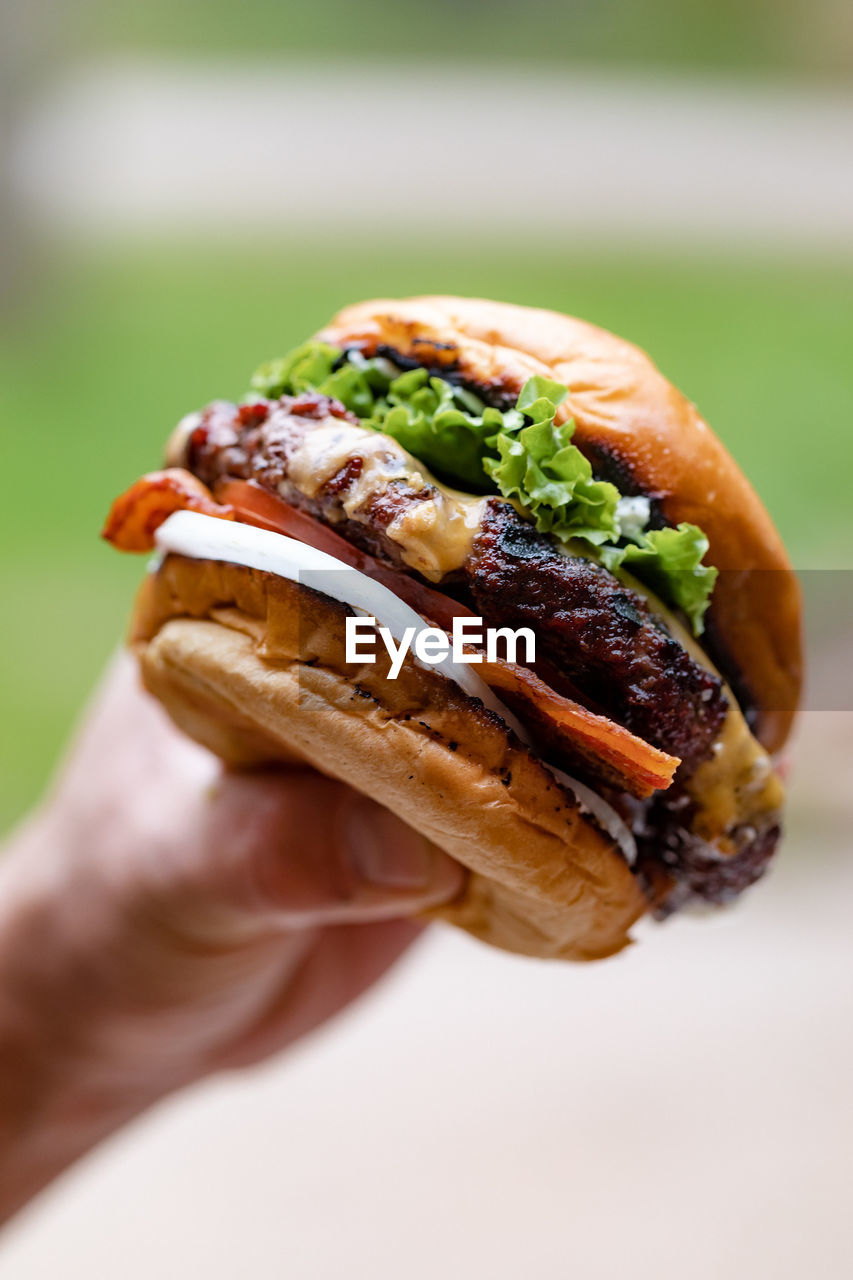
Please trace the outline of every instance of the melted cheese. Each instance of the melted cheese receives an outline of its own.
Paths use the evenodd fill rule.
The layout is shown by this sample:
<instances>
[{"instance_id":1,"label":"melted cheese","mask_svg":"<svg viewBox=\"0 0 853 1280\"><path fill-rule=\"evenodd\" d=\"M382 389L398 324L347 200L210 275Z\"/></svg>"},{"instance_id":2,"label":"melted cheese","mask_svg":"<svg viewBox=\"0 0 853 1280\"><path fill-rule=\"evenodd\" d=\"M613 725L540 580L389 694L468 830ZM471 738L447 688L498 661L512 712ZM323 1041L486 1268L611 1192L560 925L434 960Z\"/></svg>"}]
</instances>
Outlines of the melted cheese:
<instances>
[{"instance_id":1,"label":"melted cheese","mask_svg":"<svg viewBox=\"0 0 853 1280\"><path fill-rule=\"evenodd\" d=\"M627 574L619 573L630 587L646 598L652 611L662 619L673 636L697 663L721 679L728 704L726 718L708 759L703 762L685 784L685 789L697 806L691 829L697 836L715 845L722 856L730 856L738 851L726 834L736 827L757 824L780 809L784 798L784 789L768 754L751 732L732 691L700 645L681 623L650 590Z\"/></svg>"},{"instance_id":2,"label":"melted cheese","mask_svg":"<svg viewBox=\"0 0 853 1280\"><path fill-rule=\"evenodd\" d=\"M374 496L385 493L395 480L415 492L428 489L429 496L405 504L386 528L387 536L399 546L403 562L434 583L461 568L468 558L483 517L486 500L452 489L438 482L393 438L333 417L311 428L288 454L288 474L279 486L280 496L289 501L291 486L307 498L316 499L325 485L346 467L351 458L362 460L361 473L350 479L340 495L340 508L345 517L356 520ZM168 441L165 455L168 466L185 466L189 436L202 419L200 413L192 413L179 422Z\"/></svg>"},{"instance_id":3,"label":"melted cheese","mask_svg":"<svg viewBox=\"0 0 853 1280\"><path fill-rule=\"evenodd\" d=\"M762 818L778 811L784 798L784 789L768 755L755 739L736 705L732 705L727 714L722 731L713 747L711 757L700 765L686 784L686 789L699 806L691 828L697 836L716 844L721 853L730 855L738 851L725 833L737 826L759 824Z\"/></svg>"},{"instance_id":4,"label":"melted cheese","mask_svg":"<svg viewBox=\"0 0 853 1280\"><path fill-rule=\"evenodd\" d=\"M309 431L288 458L288 476L279 489L285 499L290 484L306 497L315 498L323 488L354 456L363 460L360 473L350 481L340 495L341 507L347 518L356 518L374 496L386 492L394 481L401 481L414 492L429 489L429 497L408 502L386 528L387 536L399 546L404 563L435 583L462 566L469 556L485 510L485 499L464 494L437 483L402 446L390 437L338 420L322 424Z\"/></svg>"},{"instance_id":5,"label":"melted cheese","mask_svg":"<svg viewBox=\"0 0 853 1280\"><path fill-rule=\"evenodd\" d=\"M403 559L430 581L439 582L448 574L461 568L471 554L474 540L483 520L485 500L457 497L442 486L434 498L409 506L388 527L386 532L401 548Z\"/></svg>"}]
</instances>

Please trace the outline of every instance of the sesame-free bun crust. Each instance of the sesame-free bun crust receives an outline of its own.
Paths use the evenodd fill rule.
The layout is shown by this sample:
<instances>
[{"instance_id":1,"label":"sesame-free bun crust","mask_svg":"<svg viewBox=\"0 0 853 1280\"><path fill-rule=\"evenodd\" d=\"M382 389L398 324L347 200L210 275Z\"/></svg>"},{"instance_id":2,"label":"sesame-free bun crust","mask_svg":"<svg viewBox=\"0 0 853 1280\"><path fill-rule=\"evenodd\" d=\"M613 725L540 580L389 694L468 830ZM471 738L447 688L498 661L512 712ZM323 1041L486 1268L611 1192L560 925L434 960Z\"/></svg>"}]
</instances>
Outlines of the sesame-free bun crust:
<instances>
[{"instance_id":1,"label":"sesame-free bun crust","mask_svg":"<svg viewBox=\"0 0 853 1280\"><path fill-rule=\"evenodd\" d=\"M531 956L586 960L614 954L627 944L629 927L649 905L613 841L498 720L446 678L407 659L398 680L387 679L387 664L347 665L344 660L344 606L277 576L234 565L170 555L146 580L137 600L131 635L145 683L183 730L238 768L301 761L346 782L387 807L470 870L462 896L435 913L496 946Z\"/></svg>"},{"instance_id":2,"label":"sesame-free bun crust","mask_svg":"<svg viewBox=\"0 0 853 1280\"><path fill-rule=\"evenodd\" d=\"M788 735L799 697L801 680L800 597L798 585L778 533L751 485L691 403L664 377L640 349L599 328L553 312L473 299L425 297L402 300L376 300L346 308L320 333L323 339L341 345L358 345L369 354L385 348L431 367L453 369L465 382L513 397L532 373L551 377L570 388L560 416L576 419L575 441L596 465L610 471L625 489L655 497L670 524L686 521L700 525L710 540L707 562L721 570L708 615L708 634L729 677L753 707L755 734L770 751L778 750Z\"/></svg>"}]
</instances>

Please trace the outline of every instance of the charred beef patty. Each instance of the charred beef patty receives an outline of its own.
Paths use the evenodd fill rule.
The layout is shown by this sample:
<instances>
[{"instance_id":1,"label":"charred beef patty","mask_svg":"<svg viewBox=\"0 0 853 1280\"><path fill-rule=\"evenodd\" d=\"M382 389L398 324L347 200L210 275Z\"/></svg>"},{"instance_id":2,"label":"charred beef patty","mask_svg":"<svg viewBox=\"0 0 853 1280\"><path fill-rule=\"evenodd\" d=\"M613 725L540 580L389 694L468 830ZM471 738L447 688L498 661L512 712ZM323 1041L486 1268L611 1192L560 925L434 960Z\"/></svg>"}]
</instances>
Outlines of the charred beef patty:
<instances>
[{"instance_id":1,"label":"charred beef patty","mask_svg":"<svg viewBox=\"0 0 853 1280\"><path fill-rule=\"evenodd\" d=\"M223 401L212 402L193 420L197 422L187 439L184 465L213 490L223 479L247 479L286 499L289 504L329 525L356 546L392 566L405 569L400 546L384 532L397 514L430 496L425 490L416 491L404 483L393 480L352 517L348 517L341 506L348 491L361 474L364 460L356 454L348 458L340 470L318 488L316 493L309 497L292 481L290 462L307 434L333 418L360 427L359 420L336 401L311 392L295 397L284 396L277 402L257 400L239 406Z\"/></svg>"},{"instance_id":2,"label":"charred beef patty","mask_svg":"<svg viewBox=\"0 0 853 1280\"><path fill-rule=\"evenodd\" d=\"M488 626L532 627L542 652L597 707L645 740L683 759L679 774L682 781L709 752L725 717L727 702L720 680L690 657L650 611L644 598L624 585L602 565L559 553L547 535L540 534L505 501L489 501L480 533L466 569L472 600Z\"/></svg>"}]
</instances>

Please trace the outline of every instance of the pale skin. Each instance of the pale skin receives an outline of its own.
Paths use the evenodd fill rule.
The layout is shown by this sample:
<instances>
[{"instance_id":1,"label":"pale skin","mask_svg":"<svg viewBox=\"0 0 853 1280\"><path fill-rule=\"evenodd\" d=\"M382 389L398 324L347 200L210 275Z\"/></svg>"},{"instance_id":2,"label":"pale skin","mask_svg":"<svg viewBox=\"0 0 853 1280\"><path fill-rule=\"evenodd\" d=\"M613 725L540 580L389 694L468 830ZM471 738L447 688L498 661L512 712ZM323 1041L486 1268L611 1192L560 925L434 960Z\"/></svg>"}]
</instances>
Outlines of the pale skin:
<instances>
[{"instance_id":1,"label":"pale skin","mask_svg":"<svg viewBox=\"0 0 853 1280\"><path fill-rule=\"evenodd\" d=\"M463 870L388 812L340 784L303 768L244 775L226 772L214 758L177 732L157 704L140 690L130 657L113 662L52 791L0 853L0 1221L4 1221L86 1151L159 1099L214 1072L253 1064L284 1048L337 1013L375 982L403 953L422 929L415 914L459 894Z\"/></svg>"}]
</instances>

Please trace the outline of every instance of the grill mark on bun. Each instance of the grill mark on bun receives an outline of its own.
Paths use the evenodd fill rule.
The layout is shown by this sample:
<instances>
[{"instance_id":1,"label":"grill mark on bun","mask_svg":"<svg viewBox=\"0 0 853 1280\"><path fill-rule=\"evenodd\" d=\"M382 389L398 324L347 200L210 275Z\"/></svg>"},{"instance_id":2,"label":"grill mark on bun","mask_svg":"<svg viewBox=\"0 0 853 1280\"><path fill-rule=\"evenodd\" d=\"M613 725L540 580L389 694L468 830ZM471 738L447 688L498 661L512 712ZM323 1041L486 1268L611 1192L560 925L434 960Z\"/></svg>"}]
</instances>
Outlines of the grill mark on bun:
<instances>
[{"instance_id":1,"label":"grill mark on bun","mask_svg":"<svg viewBox=\"0 0 853 1280\"><path fill-rule=\"evenodd\" d=\"M615 485L624 497L646 497L650 504L649 528L660 529L670 525L663 512L662 504L666 495L660 490L652 490L639 479L629 458L612 446L602 441L588 438L575 442L591 464L595 479L606 481Z\"/></svg>"},{"instance_id":2,"label":"grill mark on bun","mask_svg":"<svg viewBox=\"0 0 853 1280\"><path fill-rule=\"evenodd\" d=\"M417 355L407 354L388 344L379 344L372 353L390 360L404 372L424 367L430 375L440 377L451 384L472 392L490 406L505 412L515 406L519 389L509 377L497 377L490 381L466 376L459 362L458 350L454 344L431 342L415 339L411 344Z\"/></svg>"}]
</instances>

